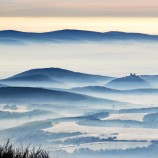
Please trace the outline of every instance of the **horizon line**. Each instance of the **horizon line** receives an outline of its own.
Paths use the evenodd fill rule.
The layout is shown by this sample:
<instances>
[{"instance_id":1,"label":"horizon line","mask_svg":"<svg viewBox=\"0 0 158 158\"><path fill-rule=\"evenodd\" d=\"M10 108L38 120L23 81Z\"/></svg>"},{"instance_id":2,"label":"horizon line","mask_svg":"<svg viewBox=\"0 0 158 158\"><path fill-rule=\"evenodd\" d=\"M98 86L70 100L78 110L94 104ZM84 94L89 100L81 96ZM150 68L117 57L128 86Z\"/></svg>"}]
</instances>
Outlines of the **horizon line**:
<instances>
[{"instance_id":1,"label":"horizon line","mask_svg":"<svg viewBox=\"0 0 158 158\"><path fill-rule=\"evenodd\" d=\"M18 30L14 29L4 29L0 30L0 32L11 31L25 33L33 33L37 34L48 33L56 32L65 31L76 31L91 32L104 34L109 33L120 33L135 34L141 34L145 35L158 36L158 34L143 33L141 32L133 32L129 31L131 32L123 31L115 31L117 30L105 31L106 32L102 31L95 31L84 29L71 29L67 28L65 29L61 29L46 31L37 32L31 31L24 31L17 29Z\"/></svg>"}]
</instances>

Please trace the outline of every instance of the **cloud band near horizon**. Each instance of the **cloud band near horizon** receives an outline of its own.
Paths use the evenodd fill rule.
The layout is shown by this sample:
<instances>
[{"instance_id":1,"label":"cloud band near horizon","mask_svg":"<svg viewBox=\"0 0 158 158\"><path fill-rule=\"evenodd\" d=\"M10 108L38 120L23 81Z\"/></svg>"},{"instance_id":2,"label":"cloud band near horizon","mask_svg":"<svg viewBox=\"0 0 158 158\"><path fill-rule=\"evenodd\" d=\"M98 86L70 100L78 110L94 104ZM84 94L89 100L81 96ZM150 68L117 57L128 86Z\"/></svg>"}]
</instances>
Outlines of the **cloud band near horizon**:
<instances>
[{"instance_id":1,"label":"cloud band near horizon","mask_svg":"<svg viewBox=\"0 0 158 158\"><path fill-rule=\"evenodd\" d=\"M96 16L101 17L158 17L158 1L156 0L102 0L69 0L36 0L1 0L0 3L0 16L3 17L59 17L92 17Z\"/></svg>"}]
</instances>

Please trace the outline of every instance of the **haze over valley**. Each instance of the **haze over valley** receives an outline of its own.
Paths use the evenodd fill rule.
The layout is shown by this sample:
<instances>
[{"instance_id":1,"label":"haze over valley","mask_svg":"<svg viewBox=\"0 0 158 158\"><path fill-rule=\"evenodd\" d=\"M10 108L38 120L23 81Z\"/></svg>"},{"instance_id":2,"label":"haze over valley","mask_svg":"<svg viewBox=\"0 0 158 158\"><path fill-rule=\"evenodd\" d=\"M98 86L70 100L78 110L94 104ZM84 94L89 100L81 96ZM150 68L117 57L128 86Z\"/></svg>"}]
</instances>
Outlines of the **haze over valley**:
<instances>
[{"instance_id":1,"label":"haze over valley","mask_svg":"<svg viewBox=\"0 0 158 158\"><path fill-rule=\"evenodd\" d=\"M144 158L154 158L158 153L157 147L158 143L158 96L157 50L158 36L136 33L115 32L117 31L102 33L98 32L74 30L66 30L44 33L28 33L8 30L0 32L0 68L1 66L0 76L0 142L5 142L9 139L18 147L22 141L24 146L31 145L37 147L40 145L49 152L51 157L68 158L91 157L106 158L140 158L140 156Z\"/></svg>"}]
</instances>

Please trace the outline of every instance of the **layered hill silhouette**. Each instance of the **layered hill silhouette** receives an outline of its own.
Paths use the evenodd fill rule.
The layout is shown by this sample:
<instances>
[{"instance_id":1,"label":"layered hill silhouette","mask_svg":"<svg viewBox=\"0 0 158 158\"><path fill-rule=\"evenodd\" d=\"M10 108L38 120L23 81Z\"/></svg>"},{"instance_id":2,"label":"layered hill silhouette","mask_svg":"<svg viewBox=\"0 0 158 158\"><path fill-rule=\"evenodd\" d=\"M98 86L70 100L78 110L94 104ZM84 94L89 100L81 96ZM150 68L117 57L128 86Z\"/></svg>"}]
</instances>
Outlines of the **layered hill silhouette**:
<instances>
[{"instance_id":1,"label":"layered hill silhouette","mask_svg":"<svg viewBox=\"0 0 158 158\"><path fill-rule=\"evenodd\" d=\"M70 30L66 29L68 30L62 30L49 32L41 33L23 32L11 30L8 30L0 31L0 43L17 43L21 44L24 41L33 41L40 42L47 41L45 42L51 41L49 42L54 42L77 41L96 41L115 40L158 40L158 36L156 35L152 35L137 33L130 33L113 31L109 32L102 32L104 33L98 32L89 31L79 30Z\"/></svg>"},{"instance_id":2,"label":"layered hill silhouette","mask_svg":"<svg viewBox=\"0 0 158 158\"><path fill-rule=\"evenodd\" d=\"M23 72L16 75L0 81L1 83L6 84L4 83L14 86L29 86L48 87L59 87L57 88L65 87L70 85L74 86L81 85L94 84L98 84L101 82L105 83L115 78L111 77L98 75L87 74L83 73L75 72L68 70L57 68L44 68L42 69L34 69Z\"/></svg>"},{"instance_id":3,"label":"layered hill silhouette","mask_svg":"<svg viewBox=\"0 0 158 158\"><path fill-rule=\"evenodd\" d=\"M99 96L116 95L157 95L158 93L158 89L154 88L149 88L135 89L125 90L121 90L111 89L106 87L100 86L87 86L85 87L78 87L69 89L70 92L73 92L86 95Z\"/></svg>"},{"instance_id":4,"label":"layered hill silhouette","mask_svg":"<svg viewBox=\"0 0 158 158\"><path fill-rule=\"evenodd\" d=\"M76 72L60 68L55 68L51 67L53 68L48 68L32 69L15 75L5 79L0 80L0 87L12 86L23 87L34 87L53 88L68 89L73 88L75 88L70 90L74 92L77 91L94 92L98 92L103 93L101 92L110 93L121 93L120 90L142 89L151 89L155 92L154 88L157 89L158 83L158 76L156 75L144 75L138 76L134 74L120 78L118 78L107 76L98 75Z\"/></svg>"},{"instance_id":5,"label":"layered hill silhouette","mask_svg":"<svg viewBox=\"0 0 158 158\"><path fill-rule=\"evenodd\" d=\"M149 82L154 86L158 87L158 75L141 75L141 78Z\"/></svg>"},{"instance_id":6,"label":"layered hill silhouette","mask_svg":"<svg viewBox=\"0 0 158 158\"><path fill-rule=\"evenodd\" d=\"M7 85L1 84L0 83L0 88L3 87L7 87Z\"/></svg>"},{"instance_id":7,"label":"layered hill silhouette","mask_svg":"<svg viewBox=\"0 0 158 158\"><path fill-rule=\"evenodd\" d=\"M28 86L33 87L31 86L36 87L61 87L65 85L61 82L57 81L52 78L49 77L49 76L38 74L32 74L30 75L18 76L12 77L2 80L1 81L1 82L6 83L9 85L14 86Z\"/></svg>"},{"instance_id":8,"label":"layered hill silhouette","mask_svg":"<svg viewBox=\"0 0 158 158\"><path fill-rule=\"evenodd\" d=\"M118 78L111 81L107 84L105 85L109 88L124 90L129 89L136 89L145 88L149 88L151 87L150 83L143 79L141 77L134 74L130 74L130 76L127 76L122 78Z\"/></svg>"},{"instance_id":9,"label":"layered hill silhouette","mask_svg":"<svg viewBox=\"0 0 158 158\"><path fill-rule=\"evenodd\" d=\"M121 93L121 90L118 90L105 87L101 86L88 86L84 87L79 87L71 88L70 91L80 93L84 93L86 94L91 93L95 93L93 94L97 93L99 94L100 93L102 94L107 93Z\"/></svg>"},{"instance_id":10,"label":"layered hill silhouette","mask_svg":"<svg viewBox=\"0 0 158 158\"><path fill-rule=\"evenodd\" d=\"M40 88L20 87L4 87L0 88L0 103L49 103L65 105L71 105L76 106L74 105L83 106L96 106L102 105L107 107L107 108L112 106L114 104L118 106L118 107L131 105L133 105L128 103L116 101L114 100L91 97L87 95L82 95L80 94L63 91L55 90L51 90Z\"/></svg>"}]
</instances>

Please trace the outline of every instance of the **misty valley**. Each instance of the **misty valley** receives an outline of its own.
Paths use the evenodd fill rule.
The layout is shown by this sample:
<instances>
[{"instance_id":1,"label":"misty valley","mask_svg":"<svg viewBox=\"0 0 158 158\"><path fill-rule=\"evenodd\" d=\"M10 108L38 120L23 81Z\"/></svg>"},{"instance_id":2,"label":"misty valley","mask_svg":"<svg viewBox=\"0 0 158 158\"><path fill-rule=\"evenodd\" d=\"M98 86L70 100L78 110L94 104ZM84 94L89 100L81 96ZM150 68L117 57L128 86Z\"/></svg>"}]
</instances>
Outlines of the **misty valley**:
<instances>
[{"instance_id":1,"label":"misty valley","mask_svg":"<svg viewBox=\"0 0 158 158\"><path fill-rule=\"evenodd\" d=\"M62 30L43 33L32 33L9 30L4 31L0 31L0 68L1 66L0 76L0 145L6 143L8 139L17 147L22 146L40 147L49 152L50 158L126 158L154 158L158 153L158 86L157 60L158 56L157 52L158 48L158 36L138 33L130 33L113 31L111 32L99 32L75 30Z\"/></svg>"},{"instance_id":2,"label":"misty valley","mask_svg":"<svg viewBox=\"0 0 158 158\"><path fill-rule=\"evenodd\" d=\"M0 141L5 142L9 139L18 146L22 142L25 146L29 145L37 147L40 145L49 152L51 157L68 158L91 157L108 158L136 158L140 157L147 158L149 157L154 158L158 153L158 80L158 75L139 75L132 73L127 76L121 77L115 77L82 73L72 71L60 68L43 68L39 69L32 69L1 80L0 81Z\"/></svg>"}]
</instances>

